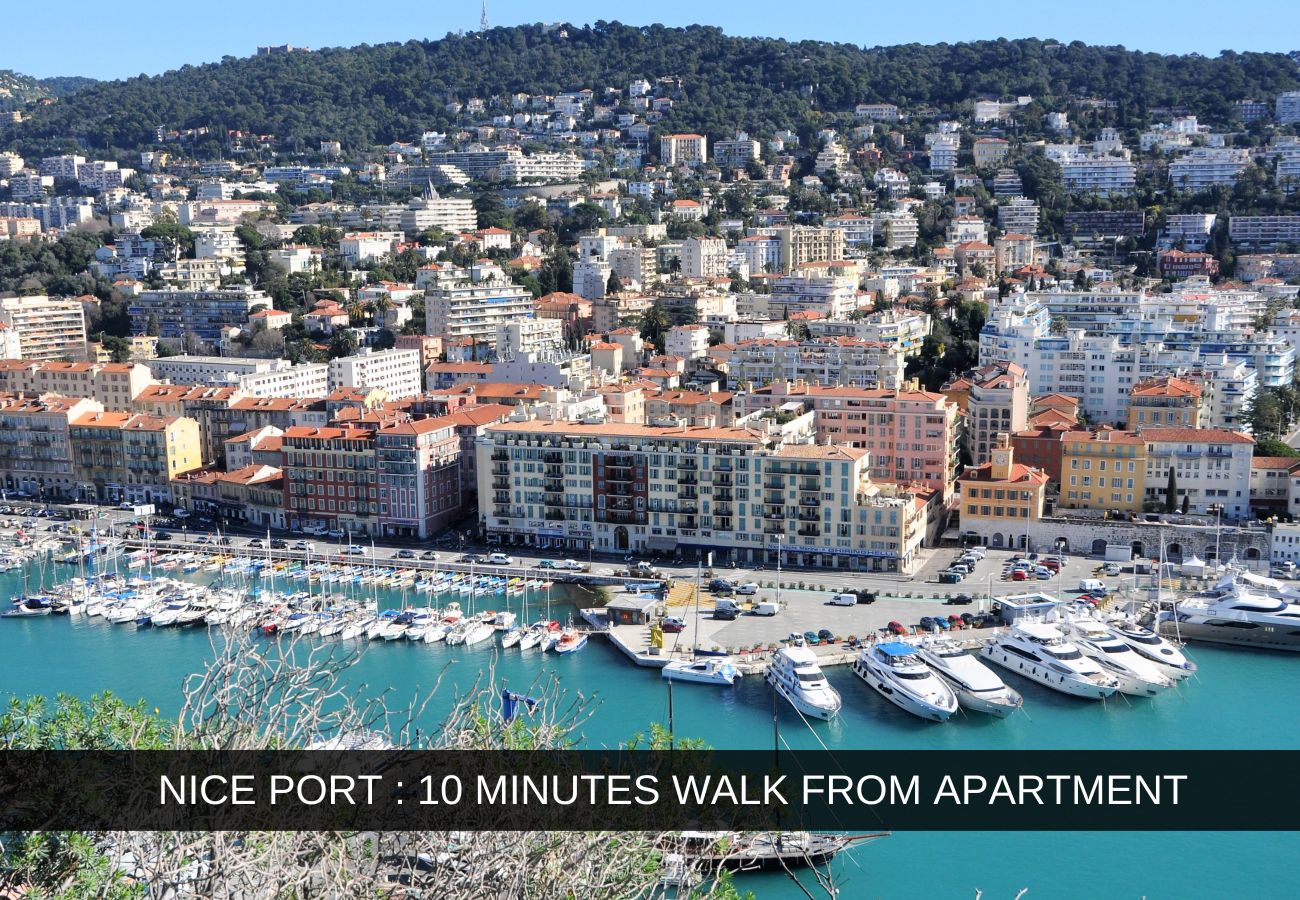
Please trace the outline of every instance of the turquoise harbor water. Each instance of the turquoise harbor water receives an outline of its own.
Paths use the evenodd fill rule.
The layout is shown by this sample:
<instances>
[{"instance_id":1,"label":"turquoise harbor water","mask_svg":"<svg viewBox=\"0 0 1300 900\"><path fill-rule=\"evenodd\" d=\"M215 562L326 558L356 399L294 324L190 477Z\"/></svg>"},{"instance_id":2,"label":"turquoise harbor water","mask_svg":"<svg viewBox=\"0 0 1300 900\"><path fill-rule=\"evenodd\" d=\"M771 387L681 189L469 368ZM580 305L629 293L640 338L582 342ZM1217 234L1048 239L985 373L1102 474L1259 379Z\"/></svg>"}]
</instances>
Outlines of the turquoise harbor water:
<instances>
[{"instance_id":1,"label":"turquoise harbor water","mask_svg":"<svg viewBox=\"0 0 1300 900\"><path fill-rule=\"evenodd\" d=\"M1300 874L1292 867L1293 836L1286 834L1223 834L1019 833L906 833L861 847L837 861L843 897L903 900L974 897L978 887L986 900L1010 900L1020 888L1031 888L1025 899L1098 900L1300 896ZM792 748L916 749L1291 749L1300 747L1300 716L1295 713L1296 656L1192 647L1200 677L1154 700L1080 702L1024 681L1014 684L1025 695L1026 713L1003 721L974 715L941 726L919 721L874 696L844 667L828 670L845 701L839 720L808 727L784 703L780 708L781 739ZM593 639L583 651L568 656L396 642L372 644L345 679L373 694L389 688L398 699L443 683L425 718L434 727L458 691L473 687L491 665L499 682L520 691L553 674L566 690L591 697L597 706L582 731L587 746L615 746L667 717L667 693L657 671L637 669L603 640ZM0 621L0 696L67 693L84 697L102 690L175 712L184 676L200 670L212 650L207 629L144 630L60 617ZM722 748L771 748L771 695L760 678L748 677L730 691L684 684L674 690L675 731ZM780 876L748 876L741 883L764 899L802 895ZM21 592L21 580L12 573L0 575L0 598ZM400 596L380 591L380 600L398 606ZM557 602L551 616L561 618L568 609ZM420 606L427 595L411 595Z\"/></svg>"}]
</instances>

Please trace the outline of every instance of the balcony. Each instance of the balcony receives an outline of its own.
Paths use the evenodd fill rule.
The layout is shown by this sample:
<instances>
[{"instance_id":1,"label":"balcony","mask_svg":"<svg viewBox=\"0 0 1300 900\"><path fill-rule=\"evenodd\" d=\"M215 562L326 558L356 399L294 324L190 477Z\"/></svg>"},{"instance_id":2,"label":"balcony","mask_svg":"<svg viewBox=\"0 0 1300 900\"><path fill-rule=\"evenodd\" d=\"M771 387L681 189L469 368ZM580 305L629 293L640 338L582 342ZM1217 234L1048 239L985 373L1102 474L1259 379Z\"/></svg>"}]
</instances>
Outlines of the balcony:
<instances>
[{"instance_id":1,"label":"balcony","mask_svg":"<svg viewBox=\"0 0 1300 900\"><path fill-rule=\"evenodd\" d=\"M500 463L494 463L491 469L492 474L505 476L510 474L510 468L508 464Z\"/></svg>"},{"instance_id":2,"label":"balcony","mask_svg":"<svg viewBox=\"0 0 1300 900\"><path fill-rule=\"evenodd\" d=\"M798 503L802 506L811 507L819 507L821 504L819 499L817 499L806 497L801 497Z\"/></svg>"},{"instance_id":3,"label":"balcony","mask_svg":"<svg viewBox=\"0 0 1300 900\"><path fill-rule=\"evenodd\" d=\"M508 451L501 449L497 450L494 450L490 457L493 462L508 462L510 458Z\"/></svg>"},{"instance_id":4,"label":"balcony","mask_svg":"<svg viewBox=\"0 0 1300 900\"><path fill-rule=\"evenodd\" d=\"M564 493L564 484L562 479L551 479L549 478L544 480L544 491L547 493Z\"/></svg>"},{"instance_id":5,"label":"balcony","mask_svg":"<svg viewBox=\"0 0 1300 900\"><path fill-rule=\"evenodd\" d=\"M562 465L552 464L546 464L544 468L544 475L549 478L561 478L564 474Z\"/></svg>"},{"instance_id":6,"label":"balcony","mask_svg":"<svg viewBox=\"0 0 1300 900\"><path fill-rule=\"evenodd\" d=\"M797 532L798 536L809 537L819 537L822 531L818 528L800 528Z\"/></svg>"},{"instance_id":7,"label":"balcony","mask_svg":"<svg viewBox=\"0 0 1300 900\"><path fill-rule=\"evenodd\" d=\"M685 500L694 501L698 499L698 493L692 488L688 488L678 491L678 500Z\"/></svg>"},{"instance_id":8,"label":"balcony","mask_svg":"<svg viewBox=\"0 0 1300 900\"><path fill-rule=\"evenodd\" d=\"M732 491L728 489L715 489L713 493L713 497L716 502L721 503L731 502L734 499Z\"/></svg>"},{"instance_id":9,"label":"balcony","mask_svg":"<svg viewBox=\"0 0 1300 900\"><path fill-rule=\"evenodd\" d=\"M492 483L492 488L495 490L508 490L511 486L511 480L508 478L493 478Z\"/></svg>"},{"instance_id":10,"label":"balcony","mask_svg":"<svg viewBox=\"0 0 1300 900\"><path fill-rule=\"evenodd\" d=\"M761 517L768 519L776 519L784 521L786 517L784 507L765 507Z\"/></svg>"},{"instance_id":11,"label":"balcony","mask_svg":"<svg viewBox=\"0 0 1300 900\"><path fill-rule=\"evenodd\" d=\"M678 485L688 485L693 486L698 485L699 481L697 477L692 473L683 472L678 474L677 481Z\"/></svg>"},{"instance_id":12,"label":"balcony","mask_svg":"<svg viewBox=\"0 0 1300 900\"><path fill-rule=\"evenodd\" d=\"M556 451L548 451L543 456L544 463L551 464L561 464L563 461L563 453Z\"/></svg>"},{"instance_id":13,"label":"balcony","mask_svg":"<svg viewBox=\"0 0 1300 900\"><path fill-rule=\"evenodd\" d=\"M784 479L776 478L770 478L764 482L764 487L770 490L775 490L784 491L785 487L786 487Z\"/></svg>"},{"instance_id":14,"label":"balcony","mask_svg":"<svg viewBox=\"0 0 1300 900\"><path fill-rule=\"evenodd\" d=\"M729 473L715 473L713 477L713 482L715 486L730 487L733 485L733 476Z\"/></svg>"},{"instance_id":15,"label":"balcony","mask_svg":"<svg viewBox=\"0 0 1300 900\"><path fill-rule=\"evenodd\" d=\"M767 535L785 535L785 529L783 525L773 523L764 526L763 533Z\"/></svg>"},{"instance_id":16,"label":"balcony","mask_svg":"<svg viewBox=\"0 0 1300 900\"><path fill-rule=\"evenodd\" d=\"M818 479L809 479L805 478L800 480L798 491L805 493L820 493L821 489L820 483Z\"/></svg>"},{"instance_id":17,"label":"balcony","mask_svg":"<svg viewBox=\"0 0 1300 900\"><path fill-rule=\"evenodd\" d=\"M797 517L798 520L804 522L820 522L821 518L819 514L813 513L800 512Z\"/></svg>"},{"instance_id":18,"label":"balcony","mask_svg":"<svg viewBox=\"0 0 1300 900\"><path fill-rule=\"evenodd\" d=\"M493 502L497 504L508 504L510 501L509 491L500 491L493 494Z\"/></svg>"}]
</instances>

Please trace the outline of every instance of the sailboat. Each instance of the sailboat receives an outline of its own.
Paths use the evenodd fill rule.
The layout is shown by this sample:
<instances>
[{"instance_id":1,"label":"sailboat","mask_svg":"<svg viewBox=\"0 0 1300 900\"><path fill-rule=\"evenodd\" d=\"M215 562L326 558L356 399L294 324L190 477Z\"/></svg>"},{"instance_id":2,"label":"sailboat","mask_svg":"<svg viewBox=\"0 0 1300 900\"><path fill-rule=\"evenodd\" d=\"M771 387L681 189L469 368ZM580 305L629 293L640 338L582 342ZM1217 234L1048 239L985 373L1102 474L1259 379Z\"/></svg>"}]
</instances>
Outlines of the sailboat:
<instances>
[{"instance_id":1,"label":"sailboat","mask_svg":"<svg viewBox=\"0 0 1300 900\"><path fill-rule=\"evenodd\" d=\"M692 659L679 659L668 662L661 670L661 676L668 681L730 686L742 675L729 657L712 655L702 656L698 653L701 576L701 568L697 564L694 619L695 617L695 643Z\"/></svg>"}]
</instances>

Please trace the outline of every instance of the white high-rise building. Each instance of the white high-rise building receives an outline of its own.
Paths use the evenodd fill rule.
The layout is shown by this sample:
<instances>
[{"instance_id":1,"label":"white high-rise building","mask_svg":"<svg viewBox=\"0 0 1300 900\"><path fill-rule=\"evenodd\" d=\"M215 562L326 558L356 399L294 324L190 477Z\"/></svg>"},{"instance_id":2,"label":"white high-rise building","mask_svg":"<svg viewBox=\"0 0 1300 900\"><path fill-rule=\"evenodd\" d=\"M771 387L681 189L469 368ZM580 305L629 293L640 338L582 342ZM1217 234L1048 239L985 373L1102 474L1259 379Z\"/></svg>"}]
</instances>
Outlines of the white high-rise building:
<instances>
[{"instance_id":1,"label":"white high-rise building","mask_svg":"<svg viewBox=\"0 0 1300 900\"><path fill-rule=\"evenodd\" d=\"M350 388L362 390L382 389L393 400L420 395L423 390L423 376L420 351L393 349L384 351L364 351L352 356L336 358L329 362L329 381L331 390Z\"/></svg>"},{"instance_id":2,"label":"white high-rise building","mask_svg":"<svg viewBox=\"0 0 1300 900\"><path fill-rule=\"evenodd\" d=\"M707 278L724 277L729 273L730 255L725 239L715 237L690 237L684 241L682 251L681 270L683 277L703 279Z\"/></svg>"}]
</instances>

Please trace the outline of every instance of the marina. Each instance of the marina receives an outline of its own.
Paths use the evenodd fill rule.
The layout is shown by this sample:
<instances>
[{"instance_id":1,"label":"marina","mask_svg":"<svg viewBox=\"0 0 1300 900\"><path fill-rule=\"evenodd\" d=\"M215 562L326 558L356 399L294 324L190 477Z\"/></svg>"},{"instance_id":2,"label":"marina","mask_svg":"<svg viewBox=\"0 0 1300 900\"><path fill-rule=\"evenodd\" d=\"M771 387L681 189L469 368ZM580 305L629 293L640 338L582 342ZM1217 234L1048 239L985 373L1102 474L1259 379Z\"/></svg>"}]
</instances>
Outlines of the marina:
<instances>
[{"instance_id":1,"label":"marina","mask_svg":"<svg viewBox=\"0 0 1300 900\"><path fill-rule=\"evenodd\" d=\"M1002 717L960 709L946 726L927 722L874 695L839 657L854 655L819 647L819 665L844 704L831 721L804 720L787 702L777 706L783 748L980 749L1130 748L1140 749L1290 748L1300 743L1300 721L1269 712L1288 705L1292 655L1202 644L1189 647L1198 669L1183 679L1185 685L1146 699L1116 697L1104 702L1084 702L1026 679L1004 676L1027 710ZM1011 896L1026 883L1053 897L1138 896L1158 882L1170 896L1192 896L1216 866L1178 856L1179 835L1141 835L1147 854L1125 854L1135 835L1072 834L1073 852L1108 855L1117 861L1080 893L1076 881L1031 863L1059 846L1059 834L895 834L862 852L850 850L835 862L847 895L969 897L978 885L989 896ZM496 641L470 646L373 639L347 676L348 684L392 688L404 696L442 685L423 715L428 727L435 728L457 692L474 689L489 665L502 682L519 689L557 677L565 689L591 698L596 710L579 737L585 746L617 746L668 717L668 691L660 672L634 668L612 642L594 635L583 652L565 655L502 649ZM142 698L168 716L178 709L181 681L209 660L229 626L138 628L110 625L103 617L46 616L0 623L0 649L7 661L4 689L15 696L64 692L83 697L106 689L131 700ZM673 693L674 731L720 747L770 749L773 693L762 677L743 676L731 687L684 685ZM977 876L966 866L915 867L915 854L946 839L983 858L999 858L1008 837L1014 839L1020 852ZM592 604L592 593L569 585L551 586L552 619L560 623ZM380 609L403 608L428 596L372 583L337 590L377 599ZM783 874L744 874L738 884L766 899L800 896ZM42 567L29 565L0 575L0 587L8 597L39 588ZM168 570L178 579L210 582L218 576L192 561ZM1273 897L1266 876L1245 873L1243 890L1260 897ZM1221 840L1249 840L1255 849L1276 839L1270 835L1223 835ZM46 578L72 579L77 568L45 565ZM950 631L921 640L921 647L963 637ZM540 616L530 591L530 621ZM459 602L469 611L468 596L438 602ZM328 640L319 632L306 640Z\"/></svg>"},{"instance_id":2,"label":"marina","mask_svg":"<svg viewBox=\"0 0 1300 900\"><path fill-rule=\"evenodd\" d=\"M1026 708L1019 688L1029 681L1071 697L1103 701L1118 694L1149 699L1175 687L1195 670L1176 639L1144 628L1139 619L1166 632L1183 622L1161 606L1133 599L1133 592L1026 593L982 598L960 613L916 616L917 610L953 600L906 593L833 594L776 584L774 600L760 597L757 582L735 598L714 578L707 596L699 572L694 581L623 578L611 567L593 577L616 584L596 587L558 582L584 580L589 573L571 561L517 565L502 554L486 565L480 557L380 559L360 546L316 556L304 541L298 551L273 550L269 537L261 547L173 547L109 540L71 547L11 538L13 557L24 560L23 585L2 615L7 619L68 616L131 629L245 629L267 639L284 637L452 648L508 653L579 654L597 637L643 668L659 669L663 681L712 686L731 693L746 675L765 682L802 717L831 722L847 704L886 702L917 718L939 723L977 713L1003 718ZM1296 608L1282 583L1243 573L1215 586L1218 596L1249 594L1267 615ZM844 666L865 682L876 701L834 687L823 672ZM626 577L651 568L628 563Z\"/></svg>"}]
</instances>

